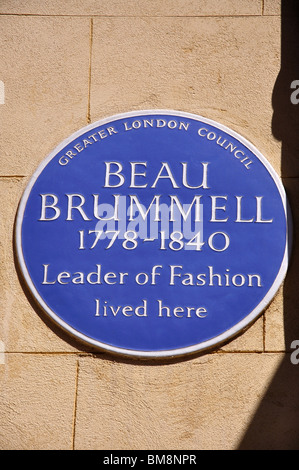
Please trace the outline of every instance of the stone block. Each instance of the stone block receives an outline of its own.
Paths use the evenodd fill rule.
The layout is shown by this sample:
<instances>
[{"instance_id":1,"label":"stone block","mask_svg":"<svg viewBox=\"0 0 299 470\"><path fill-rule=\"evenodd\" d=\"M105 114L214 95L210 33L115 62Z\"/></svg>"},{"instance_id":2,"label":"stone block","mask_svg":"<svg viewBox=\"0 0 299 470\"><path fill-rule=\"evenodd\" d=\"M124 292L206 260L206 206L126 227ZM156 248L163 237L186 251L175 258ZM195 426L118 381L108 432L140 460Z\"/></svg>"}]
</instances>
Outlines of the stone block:
<instances>
[{"instance_id":1,"label":"stone block","mask_svg":"<svg viewBox=\"0 0 299 470\"><path fill-rule=\"evenodd\" d=\"M71 15L114 16L203 16L218 15L222 16L243 15L261 15L261 4L260 0L208 0L197 2L190 0L153 0L149 2L144 0L101 0L100 2L96 0L87 0L82 3L75 0L71 0L66 3L55 0L51 2L40 2L37 0L20 1L16 2L12 0L3 0L0 6L0 13L7 14L50 15Z\"/></svg>"},{"instance_id":2,"label":"stone block","mask_svg":"<svg viewBox=\"0 0 299 470\"><path fill-rule=\"evenodd\" d=\"M90 20L86 18L7 16L0 16L1 35L0 42L2 70L0 78L5 87L5 103L0 106L0 169L1 175L23 176L31 175L42 160L63 140L79 128L87 124L89 62Z\"/></svg>"},{"instance_id":3,"label":"stone block","mask_svg":"<svg viewBox=\"0 0 299 470\"><path fill-rule=\"evenodd\" d=\"M283 354L243 354L220 353L205 355L180 362L156 365L140 362L133 363L117 362L110 359L86 357L80 359L76 418L75 449L143 450L220 450L237 449L242 438L250 426L254 412L263 399L283 359ZM284 406L290 405L298 417L291 390L290 397L284 396ZM270 415L262 431L272 435L272 423ZM293 419L289 427L285 422L285 433L295 426ZM273 396L272 411L276 411L275 400L280 396Z\"/></svg>"},{"instance_id":4,"label":"stone block","mask_svg":"<svg viewBox=\"0 0 299 470\"><path fill-rule=\"evenodd\" d=\"M280 48L280 20L276 17L265 17L202 18L94 18L93 30L91 92L91 117L92 121L117 113L140 109L171 109L189 112L213 119L238 132L254 144L272 164L277 172L280 173L280 143L273 138L271 126L272 114L272 91L280 66L279 58Z\"/></svg>"},{"instance_id":5,"label":"stone block","mask_svg":"<svg viewBox=\"0 0 299 470\"><path fill-rule=\"evenodd\" d=\"M283 0L264 0L264 5L263 14L266 15L280 15L281 11L281 1Z\"/></svg>"},{"instance_id":6,"label":"stone block","mask_svg":"<svg viewBox=\"0 0 299 470\"><path fill-rule=\"evenodd\" d=\"M0 364L0 393L1 397L0 406L0 449L5 450L71 450L73 443L73 418L76 388L76 358L72 356L17 354L5 353L4 363Z\"/></svg>"}]
</instances>

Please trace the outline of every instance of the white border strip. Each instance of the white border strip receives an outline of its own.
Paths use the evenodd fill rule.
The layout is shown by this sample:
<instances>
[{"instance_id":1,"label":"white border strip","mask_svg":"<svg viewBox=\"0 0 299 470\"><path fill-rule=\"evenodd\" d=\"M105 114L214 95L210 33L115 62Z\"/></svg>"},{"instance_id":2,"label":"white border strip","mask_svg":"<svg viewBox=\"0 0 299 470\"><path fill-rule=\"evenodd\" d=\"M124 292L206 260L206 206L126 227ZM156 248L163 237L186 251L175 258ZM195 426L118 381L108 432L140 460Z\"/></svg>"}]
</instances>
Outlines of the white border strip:
<instances>
[{"instance_id":1,"label":"white border strip","mask_svg":"<svg viewBox=\"0 0 299 470\"><path fill-rule=\"evenodd\" d=\"M170 110L156 109L154 110L141 110L118 114L102 119L82 128L66 139L53 150L42 162L32 176L24 192L19 205L16 222L15 236L17 256L20 267L25 280L31 292L44 311L58 324L70 334L88 344L107 351L128 356L133 356L137 358L158 358L173 357L185 355L206 350L227 341L235 336L247 327L258 317L271 301L274 297L283 281L287 272L291 247L291 237L292 229L291 216L285 191L281 181L276 172L264 156L259 152L257 148L239 134L225 126L207 118L186 112ZM23 255L22 244L22 225L25 208L32 188L40 174L49 162L64 148L74 140L89 131L95 128L121 119L146 115L160 115L160 114L192 119L212 126L228 134L237 140L251 151L262 163L266 168L272 177L279 191L284 208L287 224L286 244L284 256L279 272L272 286L264 298L251 313L233 327L222 334L207 341L188 347L169 350L155 351L146 351L132 350L111 346L91 338L79 332L66 323L51 310L38 293L32 281L27 269Z\"/></svg>"}]
</instances>

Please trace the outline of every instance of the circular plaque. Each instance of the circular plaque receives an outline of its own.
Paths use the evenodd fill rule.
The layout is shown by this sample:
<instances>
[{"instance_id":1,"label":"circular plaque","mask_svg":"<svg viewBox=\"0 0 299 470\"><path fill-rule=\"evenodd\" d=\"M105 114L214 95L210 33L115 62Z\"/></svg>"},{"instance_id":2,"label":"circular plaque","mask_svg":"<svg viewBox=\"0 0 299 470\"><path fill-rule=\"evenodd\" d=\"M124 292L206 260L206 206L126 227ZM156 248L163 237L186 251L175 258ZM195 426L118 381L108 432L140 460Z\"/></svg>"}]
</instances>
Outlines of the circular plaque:
<instances>
[{"instance_id":1,"label":"circular plaque","mask_svg":"<svg viewBox=\"0 0 299 470\"><path fill-rule=\"evenodd\" d=\"M32 177L20 202L16 226L16 245L18 261L27 285L40 307L65 330L86 343L104 350L139 357L161 357L182 355L218 346L249 326L272 300L286 274L289 254L289 219L285 191L278 176L268 162L253 145L230 129L209 119L183 112L163 110L152 110L127 113L101 120L80 130L60 144L41 164Z\"/></svg>"}]
</instances>

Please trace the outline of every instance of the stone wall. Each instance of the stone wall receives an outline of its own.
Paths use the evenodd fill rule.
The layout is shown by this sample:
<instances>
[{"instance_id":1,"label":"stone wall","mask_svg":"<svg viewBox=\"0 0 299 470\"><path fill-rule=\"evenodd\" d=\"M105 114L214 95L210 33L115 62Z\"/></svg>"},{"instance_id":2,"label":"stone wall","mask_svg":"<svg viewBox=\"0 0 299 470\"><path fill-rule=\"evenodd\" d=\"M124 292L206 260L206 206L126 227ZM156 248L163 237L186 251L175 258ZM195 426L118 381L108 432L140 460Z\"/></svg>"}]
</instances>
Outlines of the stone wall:
<instances>
[{"instance_id":1,"label":"stone wall","mask_svg":"<svg viewBox=\"0 0 299 470\"><path fill-rule=\"evenodd\" d=\"M299 339L298 302L298 252L295 241L288 277L269 307L246 332L215 351L178 360L144 361L124 359L93 351L72 340L40 313L26 292L18 275L13 247L13 233L18 202L33 172L49 152L68 136L87 124L116 113L153 108L181 110L216 120L244 136L262 152L283 179L292 209L295 229L298 221L298 139L299 107L290 102L291 82L299 78L299 58L294 45L298 39L292 0L282 4L277 0L86 0L82 1L2 0L0 4L0 133L0 183L1 201L0 234L0 346L0 449L153 449L299 449L299 365L291 363L292 341Z\"/></svg>"}]
</instances>

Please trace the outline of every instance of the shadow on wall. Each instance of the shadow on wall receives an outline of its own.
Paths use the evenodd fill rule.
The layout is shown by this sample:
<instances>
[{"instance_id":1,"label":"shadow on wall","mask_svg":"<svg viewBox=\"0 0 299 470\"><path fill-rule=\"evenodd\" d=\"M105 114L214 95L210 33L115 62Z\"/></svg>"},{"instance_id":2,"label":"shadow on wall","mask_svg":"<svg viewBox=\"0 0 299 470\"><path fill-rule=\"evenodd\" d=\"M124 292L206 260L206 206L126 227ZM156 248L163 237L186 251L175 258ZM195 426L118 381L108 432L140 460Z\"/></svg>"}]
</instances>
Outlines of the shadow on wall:
<instances>
[{"instance_id":1,"label":"shadow on wall","mask_svg":"<svg viewBox=\"0 0 299 470\"><path fill-rule=\"evenodd\" d=\"M293 249L288 274L284 284L284 316L285 350L290 353L295 351L291 346L292 342L299 339L299 247L295 237L299 227L299 104L291 103L291 95L294 91L290 85L299 78L299 0L282 0L281 5L281 68L274 87L272 98L273 109L272 132L274 137L282 142L281 168L283 180L290 204L293 217ZM290 354L286 354L274 376L254 415L250 424L243 437L239 446L239 450L299 450L299 365L292 364Z\"/></svg>"}]
</instances>

